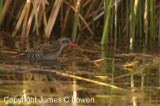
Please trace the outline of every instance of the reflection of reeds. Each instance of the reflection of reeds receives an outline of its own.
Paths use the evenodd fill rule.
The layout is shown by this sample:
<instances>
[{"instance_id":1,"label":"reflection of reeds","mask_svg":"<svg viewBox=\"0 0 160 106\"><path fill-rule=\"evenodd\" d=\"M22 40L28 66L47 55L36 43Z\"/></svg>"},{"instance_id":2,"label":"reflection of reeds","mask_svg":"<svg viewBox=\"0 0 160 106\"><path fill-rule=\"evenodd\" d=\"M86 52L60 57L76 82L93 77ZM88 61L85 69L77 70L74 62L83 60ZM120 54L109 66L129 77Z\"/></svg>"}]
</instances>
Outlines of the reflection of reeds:
<instances>
[{"instance_id":1,"label":"reflection of reeds","mask_svg":"<svg viewBox=\"0 0 160 106\"><path fill-rule=\"evenodd\" d=\"M83 81L96 84L96 85L100 85L108 87L115 89L120 90L127 92L131 92L130 90L124 89L114 85L109 84L95 80L87 78L82 78L84 77L69 74L65 73L63 73L58 70L44 69L46 70L42 69L34 68L29 69L28 67L24 67L20 69L23 76L21 80L26 81L30 81L31 79L31 77L35 79L33 80L37 80L37 81L46 79L46 81L48 80L47 76L44 74L45 75L41 74L43 75L36 74L39 72L37 71L49 72L54 73L52 74L57 73L54 75L59 75L65 77L71 78ZM5 70L7 73L7 71L10 72L10 71L15 72L17 71L18 73L18 69L16 67L18 66L14 65L7 65L7 67L0 67L1 70ZM28 73L30 74L26 74L26 73L23 75L24 72L35 71L35 69L37 73L32 75L33 74ZM15 74L14 79L14 80L18 80L18 78ZM50 77L53 78L54 80L54 77Z\"/></svg>"}]
</instances>

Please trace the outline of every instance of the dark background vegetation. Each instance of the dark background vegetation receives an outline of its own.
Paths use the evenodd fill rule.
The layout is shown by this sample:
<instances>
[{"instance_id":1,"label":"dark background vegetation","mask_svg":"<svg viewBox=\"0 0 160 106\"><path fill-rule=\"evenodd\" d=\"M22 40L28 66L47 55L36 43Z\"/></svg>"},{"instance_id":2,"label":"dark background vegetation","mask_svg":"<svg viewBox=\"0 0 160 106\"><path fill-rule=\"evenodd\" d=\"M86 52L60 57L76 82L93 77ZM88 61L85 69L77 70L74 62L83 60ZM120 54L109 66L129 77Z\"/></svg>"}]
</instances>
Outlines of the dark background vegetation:
<instances>
[{"instance_id":1,"label":"dark background vegetation","mask_svg":"<svg viewBox=\"0 0 160 106\"><path fill-rule=\"evenodd\" d=\"M13 37L20 35L21 37L21 42L24 42L24 39L32 36L36 36L38 37L43 36L44 39L47 39L51 37L57 37L57 38L65 36L71 38L73 42L79 42L79 38L85 41L84 39L93 38L98 38L102 45L106 43L106 41L111 41L117 43L117 40L124 40L129 43L134 43L135 40L140 40L142 45L148 45L151 39L152 41L159 40L160 30L160 18L159 14L160 2L159 0L27 0L0 0L0 6L1 30L11 32ZM81 32L80 34L77 32Z\"/></svg>"}]
</instances>

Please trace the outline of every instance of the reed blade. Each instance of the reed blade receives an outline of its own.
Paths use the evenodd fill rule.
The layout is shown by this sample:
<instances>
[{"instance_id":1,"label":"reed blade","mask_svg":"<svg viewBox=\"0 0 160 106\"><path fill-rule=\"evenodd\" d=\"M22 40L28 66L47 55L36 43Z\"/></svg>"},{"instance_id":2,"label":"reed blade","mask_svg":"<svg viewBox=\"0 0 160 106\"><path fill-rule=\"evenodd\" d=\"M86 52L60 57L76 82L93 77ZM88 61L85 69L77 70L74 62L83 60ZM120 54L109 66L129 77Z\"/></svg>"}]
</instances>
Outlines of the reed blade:
<instances>
[{"instance_id":1,"label":"reed blade","mask_svg":"<svg viewBox=\"0 0 160 106\"><path fill-rule=\"evenodd\" d=\"M105 24L102 37L101 40L101 45L104 45L106 38L108 38L108 28L110 16L111 7L113 0L110 0L108 7L109 8L105 7L107 10L105 12L106 16L107 15L105 19ZM105 0L105 4L106 3L108 2Z\"/></svg>"}]
</instances>

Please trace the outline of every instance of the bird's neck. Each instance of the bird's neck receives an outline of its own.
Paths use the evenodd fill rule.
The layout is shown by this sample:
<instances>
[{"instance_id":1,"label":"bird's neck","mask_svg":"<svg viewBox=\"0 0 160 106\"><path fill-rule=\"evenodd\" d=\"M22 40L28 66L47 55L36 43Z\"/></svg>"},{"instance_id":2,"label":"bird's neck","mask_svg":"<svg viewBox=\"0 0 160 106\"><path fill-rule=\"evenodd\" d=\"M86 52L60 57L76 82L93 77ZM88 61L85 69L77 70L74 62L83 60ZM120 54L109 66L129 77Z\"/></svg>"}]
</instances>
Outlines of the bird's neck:
<instances>
[{"instance_id":1,"label":"bird's neck","mask_svg":"<svg viewBox=\"0 0 160 106\"><path fill-rule=\"evenodd\" d=\"M50 48L53 49L55 49L56 46L57 50L58 48L60 53L63 49L64 47L64 45L61 45L59 40L55 42L56 43L51 44Z\"/></svg>"}]
</instances>

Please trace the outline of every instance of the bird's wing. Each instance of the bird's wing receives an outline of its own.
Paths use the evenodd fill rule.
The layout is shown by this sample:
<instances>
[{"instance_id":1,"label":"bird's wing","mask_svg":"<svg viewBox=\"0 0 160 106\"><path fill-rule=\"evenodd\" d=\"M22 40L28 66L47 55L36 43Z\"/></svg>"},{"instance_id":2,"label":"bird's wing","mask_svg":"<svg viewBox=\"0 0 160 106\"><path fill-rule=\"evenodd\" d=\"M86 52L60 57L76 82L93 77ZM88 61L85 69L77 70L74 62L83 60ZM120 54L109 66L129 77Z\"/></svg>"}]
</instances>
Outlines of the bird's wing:
<instances>
[{"instance_id":1,"label":"bird's wing","mask_svg":"<svg viewBox=\"0 0 160 106\"><path fill-rule=\"evenodd\" d=\"M39 59L46 55L49 55L54 53L60 49L59 41L56 41L56 42L50 45L42 45L38 47L37 47L27 50L19 52L18 53L18 54L20 58L30 60L32 62L38 61Z\"/></svg>"},{"instance_id":2,"label":"bird's wing","mask_svg":"<svg viewBox=\"0 0 160 106\"><path fill-rule=\"evenodd\" d=\"M27 50L19 52L18 53L18 54L20 58L29 60L33 62L34 61L38 61L39 59L45 55L45 47L46 49L47 45L41 45L43 46L36 47L32 49Z\"/></svg>"},{"instance_id":3,"label":"bird's wing","mask_svg":"<svg viewBox=\"0 0 160 106\"><path fill-rule=\"evenodd\" d=\"M56 42L52 44L48 47L45 47L44 49L45 55L48 55L56 53L60 48L59 42Z\"/></svg>"}]
</instances>

